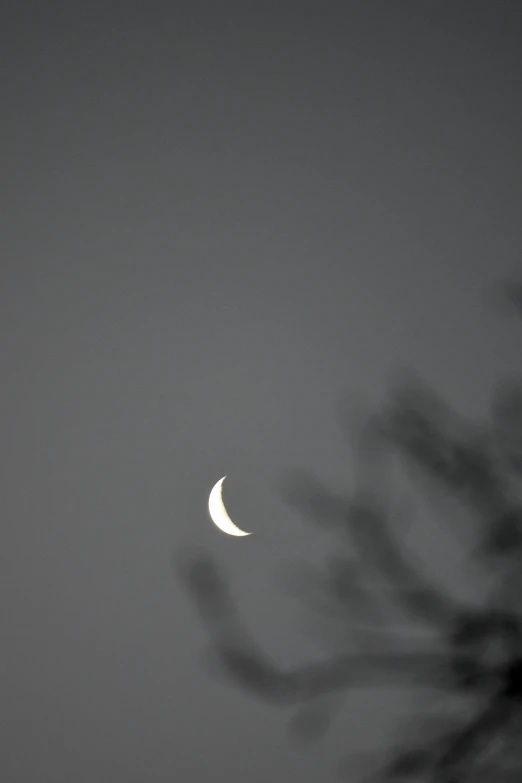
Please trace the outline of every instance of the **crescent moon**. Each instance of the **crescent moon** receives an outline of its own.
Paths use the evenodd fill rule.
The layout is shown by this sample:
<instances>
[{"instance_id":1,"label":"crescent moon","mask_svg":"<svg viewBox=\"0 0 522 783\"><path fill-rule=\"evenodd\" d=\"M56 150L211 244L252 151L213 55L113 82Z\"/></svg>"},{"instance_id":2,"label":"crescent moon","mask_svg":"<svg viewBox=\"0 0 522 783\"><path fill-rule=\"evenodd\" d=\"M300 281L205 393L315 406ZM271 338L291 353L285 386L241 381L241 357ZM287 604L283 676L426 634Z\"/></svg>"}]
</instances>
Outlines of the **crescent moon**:
<instances>
[{"instance_id":1,"label":"crescent moon","mask_svg":"<svg viewBox=\"0 0 522 783\"><path fill-rule=\"evenodd\" d=\"M217 482L210 493L208 505L210 516L215 525L223 532L229 535L238 536L247 536L252 534L240 529L233 523L228 514L222 499L222 485L226 477L225 476Z\"/></svg>"}]
</instances>

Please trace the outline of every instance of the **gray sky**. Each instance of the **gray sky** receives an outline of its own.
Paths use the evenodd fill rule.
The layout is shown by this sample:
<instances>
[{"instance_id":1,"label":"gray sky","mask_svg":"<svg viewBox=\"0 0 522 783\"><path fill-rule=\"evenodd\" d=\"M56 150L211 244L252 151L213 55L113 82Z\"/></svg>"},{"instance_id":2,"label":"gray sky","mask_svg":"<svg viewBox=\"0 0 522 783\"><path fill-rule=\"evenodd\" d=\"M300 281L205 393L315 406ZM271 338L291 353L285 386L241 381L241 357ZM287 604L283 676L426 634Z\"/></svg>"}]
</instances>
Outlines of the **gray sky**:
<instances>
[{"instance_id":1,"label":"gray sky","mask_svg":"<svg viewBox=\"0 0 522 783\"><path fill-rule=\"evenodd\" d=\"M205 666L205 634L170 568L172 555L190 543L208 547L228 570L243 613L271 652L288 665L318 653L299 633L299 619L273 575L284 556L314 553L318 540L276 493L277 480L290 467L306 468L339 490L349 478L349 457L335 408L346 393L380 399L390 370L413 365L460 409L476 414L484 412L492 380L519 368L520 336L513 324L485 311L483 292L494 281L520 267L522 186L521 9L519 2L364 2L278 3L185 2L15 4L2 25L2 273L1 298L2 402L1 541L3 556L3 738L2 779L9 783L144 783L227 780L231 783L326 779L340 748L381 742L371 700L349 700L325 744L305 754L285 743L285 713L271 710L211 678ZM210 488L224 473L226 504L239 525L256 533L248 539L225 538L210 524L205 506Z\"/></svg>"}]
</instances>

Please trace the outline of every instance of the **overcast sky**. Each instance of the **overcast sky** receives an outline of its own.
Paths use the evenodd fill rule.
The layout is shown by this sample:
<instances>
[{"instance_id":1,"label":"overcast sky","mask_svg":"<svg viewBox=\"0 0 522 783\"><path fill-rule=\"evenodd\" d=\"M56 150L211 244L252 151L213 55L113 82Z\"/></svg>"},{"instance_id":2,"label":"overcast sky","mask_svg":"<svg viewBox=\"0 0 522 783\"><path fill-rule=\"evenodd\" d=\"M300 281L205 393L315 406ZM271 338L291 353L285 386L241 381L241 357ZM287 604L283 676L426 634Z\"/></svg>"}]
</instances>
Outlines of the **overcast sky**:
<instances>
[{"instance_id":1,"label":"overcast sky","mask_svg":"<svg viewBox=\"0 0 522 783\"><path fill-rule=\"evenodd\" d=\"M171 568L172 555L193 543L208 548L227 570L243 613L268 649L287 665L307 659L314 649L299 633L299 617L274 576L281 558L316 548L314 535L277 495L276 482L289 467L304 467L338 490L349 477L349 457L335 411L346 394L381 399L390 371L411 365L464 412L484 412L492 381L518 368L521 338L514 324L486 311L483 293L494 280L516 272L521 259L522 139L522 8L519 2L236 2L102 2L26 3L19 0L1 22L2 127L1 284L2 420L1 520L4 684L1 706L5 749L0 776L7 783L289 782L327 780L339 749L382 742L368 700L349 700L325 744L305 754L285 742L286 713L273 710L211 678L205 663L205 635ZM211 525L205 508L211 486L226 473L225 498L233 519L255 534L245 539L226 538Z\"/></svg>"}]
</instances>

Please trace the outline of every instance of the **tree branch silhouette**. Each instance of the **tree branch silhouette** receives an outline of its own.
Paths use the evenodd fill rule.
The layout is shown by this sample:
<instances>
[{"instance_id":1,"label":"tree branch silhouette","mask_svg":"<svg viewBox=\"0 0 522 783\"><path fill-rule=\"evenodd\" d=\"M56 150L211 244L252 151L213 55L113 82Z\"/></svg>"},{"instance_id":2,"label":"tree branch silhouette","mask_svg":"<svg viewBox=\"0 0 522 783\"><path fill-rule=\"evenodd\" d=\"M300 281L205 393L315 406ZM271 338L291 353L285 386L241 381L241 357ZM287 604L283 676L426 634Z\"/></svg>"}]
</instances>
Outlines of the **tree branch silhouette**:
<instances>
[{"instance_id":1,"label":"tree branch silhouette","mask_svg":"<svg viewBox=\"0 0 522 783\"><path fill-rule=\"evenodd\" d=\"M298 707L292 727L308 740L321 735L333 714L329 698L355 689L394 686L435 690L471 701L475 715L453 722L423 743L422 720L417 721L415 738L409 735L409 748L392 750L391 759L380 769L383 780L429 780L435 783L476 780L485 748L501 741L516 723L522 728L522 510L519 493L522 476L522 382L513 378L498 386L493 396L490 422L478 424L458 416L436 393L415 377L400 381L379 413L371 412L360 428L356 444L356 477L354 491L340 497L312 476L297 473L284 477L283 497L335 539L336 552L310 582L331 620L344 628L355 652L331 654L306 666L285 671L268 656L245 628L215 560L206 552L184 558L179 577L198 610L220 669L231 683L270 703ZM473 559L495 583L482 606L469 606L431 582L399 536L406 512L393 495L390 466L397 457L421 492L428 481L436 491L453 495L472 513L476 524ZM437 639L429 649L424 643L404 648L393 635L393 616L432 630ZM522 284L510 283L502 287L503 302L522 316ZM492 764L490 780L512 779L502 766L506 753ZM443 520L458 540L458 517ZM522 780L522 744L514 768Z\"/></svg>"}]
</instances>

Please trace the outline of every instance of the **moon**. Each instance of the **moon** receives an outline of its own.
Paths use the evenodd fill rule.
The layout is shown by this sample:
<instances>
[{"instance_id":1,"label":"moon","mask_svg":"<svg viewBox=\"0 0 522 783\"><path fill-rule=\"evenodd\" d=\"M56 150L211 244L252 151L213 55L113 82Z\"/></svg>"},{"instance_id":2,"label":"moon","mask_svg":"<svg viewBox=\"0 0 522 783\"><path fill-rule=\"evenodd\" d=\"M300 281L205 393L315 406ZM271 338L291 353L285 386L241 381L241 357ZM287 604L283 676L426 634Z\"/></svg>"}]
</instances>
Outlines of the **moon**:
<instances>
[{"instance_id":1,"label":"moon","mask_svg":"<svg viewBox=\"0 0 522 783\"><path fill-rule=\"evenodd\" d=\"M226 477L224 475L215 485L210 493L208 505L210 516L215 525L223 532L229 535L238 536L247 536L252 534L242 530L233 523L228 514L222 499L222 485Z\"/></svg>"}]
</instances>

